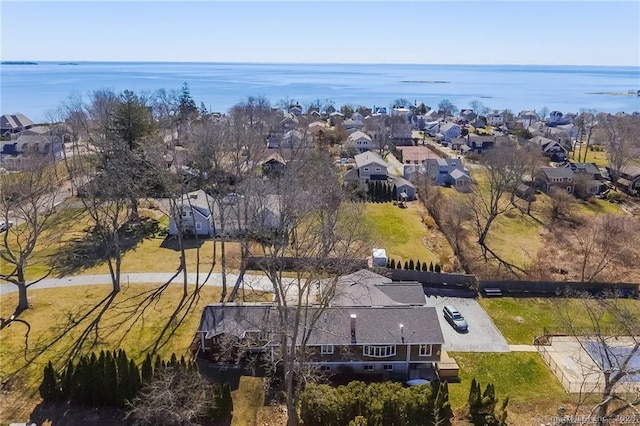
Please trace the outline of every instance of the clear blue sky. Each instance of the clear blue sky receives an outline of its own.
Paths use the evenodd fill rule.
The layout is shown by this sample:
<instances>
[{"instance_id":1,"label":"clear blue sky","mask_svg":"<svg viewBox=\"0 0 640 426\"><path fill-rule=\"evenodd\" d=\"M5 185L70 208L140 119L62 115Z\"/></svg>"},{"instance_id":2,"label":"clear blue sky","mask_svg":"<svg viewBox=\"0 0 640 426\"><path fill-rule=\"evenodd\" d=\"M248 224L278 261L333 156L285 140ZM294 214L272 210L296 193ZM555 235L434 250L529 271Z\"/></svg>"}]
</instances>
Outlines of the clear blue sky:
<instances>
[{"instance_id":1,"label":"clear blue sky","mask_svg":"<svg viewBox=\"0 0 640 426\"><path fill-rule=\"evenodd\" d=\"M623 2L561 1L432 1L302 1L292 2L204 1L188 2L166 1L74 1L70 2L1 0L1 60L105 61L292 62L471 64L640 65L640 2L636 0Z\"/></svg>"}]
</instances>

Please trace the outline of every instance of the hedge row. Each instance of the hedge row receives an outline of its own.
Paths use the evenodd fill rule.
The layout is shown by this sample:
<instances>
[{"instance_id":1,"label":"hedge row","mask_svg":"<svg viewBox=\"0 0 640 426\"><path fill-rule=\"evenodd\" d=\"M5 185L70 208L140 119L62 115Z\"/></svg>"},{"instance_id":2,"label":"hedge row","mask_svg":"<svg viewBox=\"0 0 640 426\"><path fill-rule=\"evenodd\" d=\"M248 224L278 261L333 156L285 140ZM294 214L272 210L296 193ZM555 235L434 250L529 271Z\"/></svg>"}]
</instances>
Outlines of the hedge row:
<instances>
[{"instance_id":1,"label":"hedge row","mask_svg":"<svg viewBox=\"0 0 640 426\"><path fill-rule=\"evenodd\" d=\"M403 266L400 260L396 261L395 259L388 259L387 262L386 267L390 269L396 269L413 270L427 272L433 272L440 273L442 270L441 264L437 263L434 265L431 261L428 266L427 263L419 260L415 261L411 258L409 261L405 261Z\"/></svg>"},{"instance_id":2,"label":"hedge row","mask_svg":"<svg viewBox=\"0 0 640 426\"><path fill-rule=\"evenodd\" d=\"M343 426L356 425L379 426L393 425L397 426L442 425L449 425L453 415L448 398L448 387L446 383L407 387L403 387L401 383L387 382L370 384L354 381L345 386L334 388L327 385L307 385L300 397L300 414L305 426L322 426L326 425Z\"/></svg>"}]
</instances>

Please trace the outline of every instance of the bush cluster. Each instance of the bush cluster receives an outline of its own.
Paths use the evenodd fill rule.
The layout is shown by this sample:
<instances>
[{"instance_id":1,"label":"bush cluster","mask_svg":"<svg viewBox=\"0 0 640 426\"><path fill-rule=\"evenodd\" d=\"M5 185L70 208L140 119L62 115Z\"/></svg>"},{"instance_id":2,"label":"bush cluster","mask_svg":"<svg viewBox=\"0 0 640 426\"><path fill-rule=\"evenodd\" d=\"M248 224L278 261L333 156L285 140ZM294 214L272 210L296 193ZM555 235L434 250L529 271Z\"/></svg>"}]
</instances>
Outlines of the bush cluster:
<instances>
[{"instance_id":1,"label":"bush cluster","mask_svg":"<svg viewBox=\"0 0 640 426\"><path fill-rule=\"evenodd\" d=\"M419 260L415 261L412 258L408 261L404 261L404 266L400 260L396 261L395 259L388 259L386 267L389 269L397 269L412 270L426 272L434 272L438 273L442 272L442 268L440 264L431 262L427 266L427 263Z\"/></svg>"},{"instance_id":2,"label":"bush cluster","mask_svg":"<svg viewBox=\"0 0 640 426\"><path fill-rule=\"evenodd\" d=\"M409 425L450 425L450 420L453 416L448 397L448 387L446 382L405 388L399 383L387 382L370 384L354 381L345 386L334 388L327 385L307 385L300 397L300 413L305 426L319 426L330 425L341 426L360 425L364 426Z\"/></svg>"},{"instance_id":3,"label":"bush cluster","mask_svg":"<svg viewBox=\"0 0 640 426\"><path fill-rule=\"evenodd\" d=\"M121 348L119 351L102 351L98 354L94 353L80 357L77 362L69 361L61 374L56 371L51 361L45 366L42 382L39 389L41 396L45 402L58 403L68 402L75 404L97 407L106 406L125 407L141 390L144 384L151 382L159 372L168 368L197 371L197 364L193 361L186 361L184 356L179 359L173 353L168 361L156 356L154 360L148 353L140 368ZM208 414L213 418L227 418L233 410L230 386L227 383L211 387L214 411Z\"/></svg>"}]
</instances>

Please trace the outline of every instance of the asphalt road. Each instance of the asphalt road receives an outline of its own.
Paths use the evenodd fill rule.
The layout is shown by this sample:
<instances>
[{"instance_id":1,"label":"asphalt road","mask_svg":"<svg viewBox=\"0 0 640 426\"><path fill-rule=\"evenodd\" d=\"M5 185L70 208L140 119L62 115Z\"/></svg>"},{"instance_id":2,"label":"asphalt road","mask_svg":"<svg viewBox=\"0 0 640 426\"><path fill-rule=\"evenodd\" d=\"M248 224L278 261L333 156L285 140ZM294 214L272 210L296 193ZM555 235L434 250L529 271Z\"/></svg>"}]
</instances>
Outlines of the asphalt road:
<instances>
[{"instance_id":1,"label":"asphalt road","mask_svg":"<svg viewBox=\"0 0 640 426\"><path fill-rule=\"evenodd\" d=\"M442 350L456 352L509 352L510 349L506 341L486 312L475 299L469 298L446 297L440 296L426 296L426 305L436 307L438 313L438 317L445 341ZM449 304L457 308L465 318L469 328L467 333L461 333L455 330L445 319L442 313L443 307Z\"/></svg>"}]
</instances>

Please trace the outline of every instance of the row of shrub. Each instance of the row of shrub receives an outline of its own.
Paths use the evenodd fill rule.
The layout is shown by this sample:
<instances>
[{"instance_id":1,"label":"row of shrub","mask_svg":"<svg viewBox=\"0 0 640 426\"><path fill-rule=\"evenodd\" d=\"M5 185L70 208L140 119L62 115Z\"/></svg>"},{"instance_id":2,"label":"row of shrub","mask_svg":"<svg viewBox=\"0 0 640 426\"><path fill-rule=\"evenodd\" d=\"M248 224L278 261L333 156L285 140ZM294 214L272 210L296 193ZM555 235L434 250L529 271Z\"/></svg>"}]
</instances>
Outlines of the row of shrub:
<instances>
[{"instance_id":1,"label":"row of shrub","mask_svg":"<svg viewBox=\"0 0 640 426\"><path fill-rule=\"evenodd\" d=\"M389 382L366 384L357 380L345 386L334 387L313 384L307 385L300 397L300 414L305 426L322 426L326 425L345 426L356 425L379 426L394 425L399 426L408 425L451 425L450 420L453 416L449 401L448 388L446 383L409 387L403 387L401 383Z\"/></svg>"},{"instance_id":2,"label":"row of shrub","mask_svg":"<svg viewBox=\"0 0 640 426\"><path fill-rule=\"evenodd\" d=\"M443 382L405 388L399 383L387 382L368 384L354 380L345 386L331 387L327 385L309 384L300 395L300 414L305 426L322 426L326 425L345 426L388 426L451 425L453 414L449 400L448 384ZM501 402L496 398L494 385L489 382L483 392L480 383L473 379L471 383L467 404L461 412L457 423L478 426L507 426L508 397Z\"/></svg>"},{"instance_id":3,"label":"row of shrub","mask_svg":"<svg viewBox=\"0 0 640 426\"><path fill-rule=\"evenodd\" d=\"M96 407L105 406L124 407L136 397L144 387L155 379L161 371L172 369L197 372L197 364L193 361L186 361L183 355L179 360L173 353L168 361L156 356L154 360L148 353L140 368L121 348L119 351L101 351L98 355L94 352L89 355L83 355L75 362L70 360L62 372L57 372L51 361L45 366L42 382L39 389L41 396L45 402L58 403L67 403ZM233 409L230 387L227 383L221 386L213 386L209 397L212 399L216 418L227 418Z\"/></svg>"},{"instance_id":4,"label":"row of shrub","mask_svg":"<svg viewBox=\"0 0 640 426\"><path fill-rule=\"evenodd\" d=\"M353 201L368 202L388 202L396 200L396 196L397 188L395 184L391 185L387 182L383 181L369 181L366 187L363 185L356 186L354 191L350 194Z\"/></svg>"},{"instance_id":5,"label":"row of shrub","mask_svg":"<svg viewBox=\"0 0 640 426\"><path fill-rule=\"evenodd\" d=\"M412 270L426 272L434 272L438 273L442 272L442 268L440 264L431 262L427 266L427 263L419 260L415 261L412 258L408 261L404 261L404 266L400 260L396 261L395 259L388 259L387 261L386 268L391 269L397 269Z\"/></svg>"}]
</instances>

